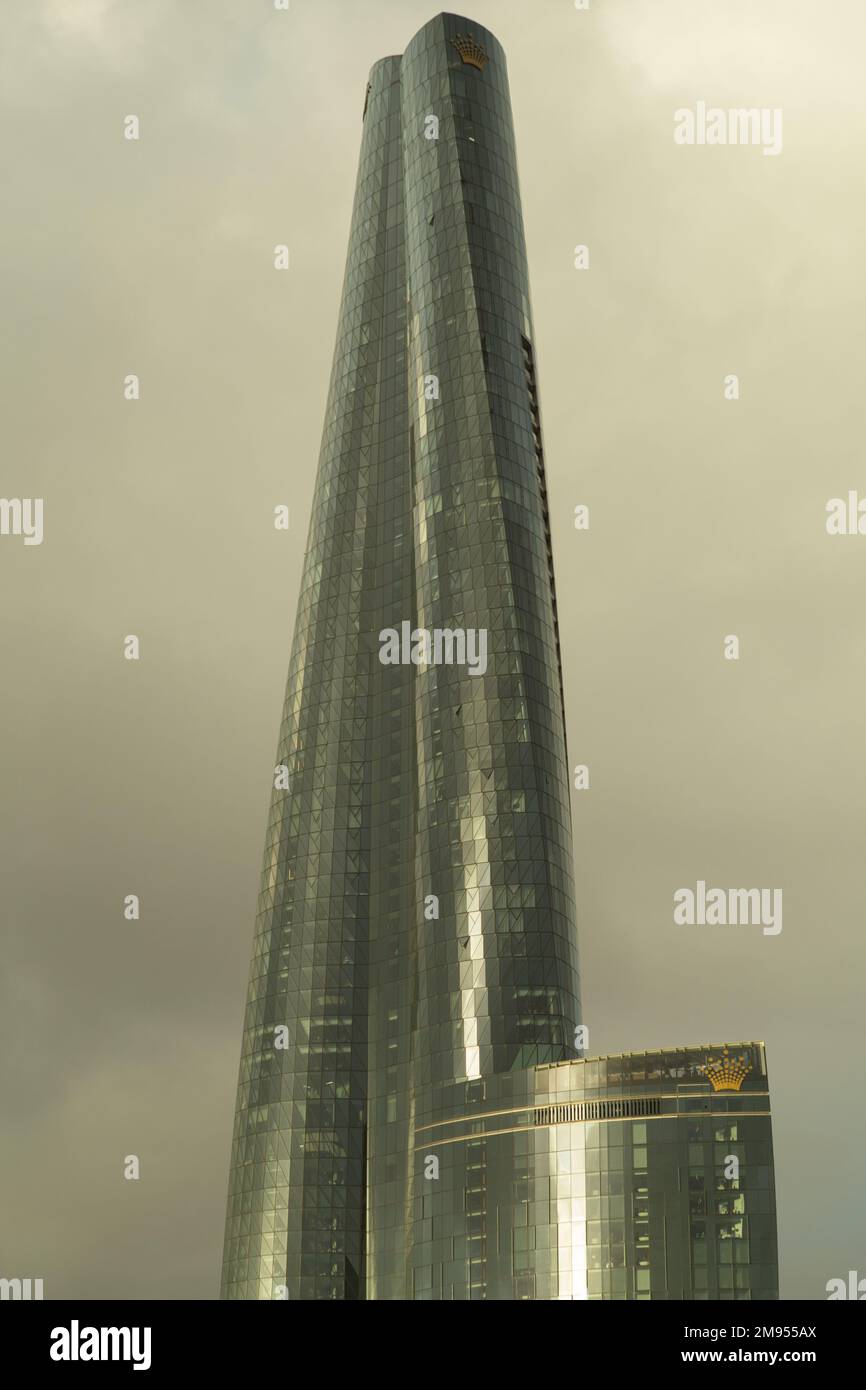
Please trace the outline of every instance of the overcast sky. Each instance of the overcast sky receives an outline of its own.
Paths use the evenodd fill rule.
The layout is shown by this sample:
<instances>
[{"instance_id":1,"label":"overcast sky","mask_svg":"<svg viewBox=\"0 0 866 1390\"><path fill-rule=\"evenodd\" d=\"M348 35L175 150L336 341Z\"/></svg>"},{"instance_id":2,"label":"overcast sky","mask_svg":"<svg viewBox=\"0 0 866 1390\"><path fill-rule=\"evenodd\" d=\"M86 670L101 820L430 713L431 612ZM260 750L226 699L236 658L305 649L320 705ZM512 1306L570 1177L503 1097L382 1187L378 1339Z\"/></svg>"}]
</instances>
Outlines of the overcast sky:
<instances>
[{"instance_id":1,"label":"overcast sky","mask_svg":"<svg viewBox=\"0 0 866 1390\"><path fill-rule=\"evenodd\" d=\"M0 1275L44 1277L46 1297L217 1297L233 1105L265 819L337 317L368 69L381 56L400 52L437 8L420 0L292 0L288 15L261 0L6 0L0 39L3 216L3 496L44 498L44 543L0 536L3 678ZM863 1181L864 759L866 536L828 537L825 502L866 486L863 456L864 190L866 8L860 0L590 0L476 0L471 15L498 34L508 57L526 223L559 600L570 760L590 765L591 790L573 794L585 1014L593 1053L753 1038L766 1040L773 1102L783 1297L824 1298L827 1279L866 1269ZM701 879L714 886L782 888L784 930L674 926L673 891ZM782 109L783 150L674 144L674 111L698 104ZM290 246L291 270L273 270L274 244ZM273 530L276 504L291 506L291 531ZM141 895L141 921L123 919L126 894ZM141 1180L123 1180L124 1155L140 1156ZM141 400L123 400L126 374L140 375ZM140 637L141 661L123 660L123 638ZM590 506L590 531L574 531L575 505ZM140 117L140 140L122 138L126 115ZM575 245L589 245L589 270L574 270ZM739 636L740 660L724 660L726 635ZM739 377L739 400L724 399L728 375Z\"/></svg>"}]
</instances>

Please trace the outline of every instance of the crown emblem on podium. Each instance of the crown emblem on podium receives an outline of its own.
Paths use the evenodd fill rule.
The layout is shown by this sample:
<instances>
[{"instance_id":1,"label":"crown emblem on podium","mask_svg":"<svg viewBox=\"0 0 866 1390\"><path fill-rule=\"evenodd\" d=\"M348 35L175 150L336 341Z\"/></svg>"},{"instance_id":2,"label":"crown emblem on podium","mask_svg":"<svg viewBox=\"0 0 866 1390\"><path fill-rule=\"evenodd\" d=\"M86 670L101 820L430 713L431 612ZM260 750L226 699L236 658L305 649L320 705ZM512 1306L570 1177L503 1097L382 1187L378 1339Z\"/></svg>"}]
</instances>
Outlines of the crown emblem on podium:
<instances>
[{"instance_id":1,"label":"crown emblem on podium","mask_svg":"<svg viewBox=\"0 0 866 1390\"><path fill-rule=\"evenodd\" d=\"M459 53L464 64L469 64L482 72L488 60L488 54L470 32L464 35L458 34L451 42Z\"/></svg>"},{"instance_id":2,"label":"crown emblem on podium","mask_svg":"<svg viewBox=\"0 0 866 1390\"><path fill-rule=\"evenodd\" d=\"M730 1090L739 1091L745 1078L753 1067L744 1055L734 1059L729 1054L728 1047L724 1045L722 1057L709 1060L706 1065L698 1068L705 1073L715 1091Z\"/></svg>"}]
</instances>

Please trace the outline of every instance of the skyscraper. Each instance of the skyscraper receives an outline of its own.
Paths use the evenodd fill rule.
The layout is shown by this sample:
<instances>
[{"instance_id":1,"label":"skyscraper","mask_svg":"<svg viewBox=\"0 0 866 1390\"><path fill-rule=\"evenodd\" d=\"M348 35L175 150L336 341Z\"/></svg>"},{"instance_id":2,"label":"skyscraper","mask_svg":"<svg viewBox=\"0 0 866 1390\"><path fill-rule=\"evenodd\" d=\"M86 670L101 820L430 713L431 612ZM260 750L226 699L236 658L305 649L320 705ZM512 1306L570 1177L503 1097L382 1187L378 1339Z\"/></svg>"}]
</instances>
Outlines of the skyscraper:
<instances>
[{"instance_id":1,"label":"skyscraper","mask_svg":"<svg viewBox=\"0 0 866 1390\"><path fill-rule=\"evenodd\" d=\"M747 1089L711 1108L706 1099L719 1049L583 1060L569 795L559 638L531 308L505 58L497 39L474 22L444 13L423 27L402 56L382 59L370 72L340 318L279 743L248 994L232 1157L223 1276L225 1298L388 1299L774 1296L775 1262L769 1122L762 1046L740 1045ZM742 1187L715 1187L719 1143L763 1175L759 1260L744 1259ZM758 1268L760 1283L733 1281L740 1269Z\"/></svg>"}]
</instances>

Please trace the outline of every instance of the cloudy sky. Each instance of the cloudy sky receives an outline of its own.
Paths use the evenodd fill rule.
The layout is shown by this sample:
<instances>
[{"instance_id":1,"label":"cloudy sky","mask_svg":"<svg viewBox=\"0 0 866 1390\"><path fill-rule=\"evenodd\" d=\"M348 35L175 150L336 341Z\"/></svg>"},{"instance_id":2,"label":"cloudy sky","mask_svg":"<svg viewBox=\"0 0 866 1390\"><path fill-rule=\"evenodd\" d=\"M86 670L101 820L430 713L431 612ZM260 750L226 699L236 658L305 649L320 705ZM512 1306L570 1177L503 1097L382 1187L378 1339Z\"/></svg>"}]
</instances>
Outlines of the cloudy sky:
<instances>
[{"instance_id":1,"label":"cloudy sky","mask_svg":"<svg viewBox=\"0 0 866 1390\"><path fill-rule=\"evenodd\" d=\"M3 737L0 1022L0 1275L44 1277L46 1297L215 1298L218 1287L232 1112L263 832L338 309L368 67L400 50L437 9L421 0L293 0L287 14L267 0L32 0L4 6L0 39L3 215L3 496L45 498L43 545L0 536ZM827 1279L866 1269L863 1186L864 759L866 537L828 537L824 504L866 486L863 456L864 189L866 8L860 0L590 0L477 0L470 14L498 34L508 56L526 222L560 605L570 758L591 767L591 790L573 795L585 1009L594 1053L753 1037L766 1040L774 1111L783 1297L824 1298ZM672 894L697 882L784 890L784 929L675 927ZM782 109L784 148L676 146L673 111L697 105ZM123 1156L140 1156L141 1181L123 1181ZM273 270L274 244L290 245L291 270ZM141 921L123 919L126 894L141 895ZM277 503L292 508L287 535L271 525ZM141 661L122 659L126 634L140 636ZM140 375L141 400L123 400L126 374ZM572 527L576 504L590 506L589 532ZM126 115L140 117L141 140L122 138ZM740 661L723 659L726 635L739 636ZM575 245L589 245L590 269L574 270ZM739 377L739 400L724 399L728 375Z\"/></svg>"}]
</instances>

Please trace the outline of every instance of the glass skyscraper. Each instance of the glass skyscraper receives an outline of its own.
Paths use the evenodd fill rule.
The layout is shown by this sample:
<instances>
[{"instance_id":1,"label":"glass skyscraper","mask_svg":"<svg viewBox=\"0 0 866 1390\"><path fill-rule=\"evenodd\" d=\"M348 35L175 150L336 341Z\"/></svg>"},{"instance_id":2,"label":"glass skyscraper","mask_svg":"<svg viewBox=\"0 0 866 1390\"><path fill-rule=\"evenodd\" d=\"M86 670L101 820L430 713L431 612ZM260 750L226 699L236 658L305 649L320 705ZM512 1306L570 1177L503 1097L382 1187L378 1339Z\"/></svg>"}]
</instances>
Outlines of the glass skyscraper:
<instances>
[{"instance_id":1,"label":"glass skyscraper","mask_svg":"<svg viewBox=\"0 0 866 1390\"><path fill-rule=\"evenodd\" d=\"M279 742L248 991L231 1166L222 1291L230 1299L707 1298L777 1296L770 1125L763 1046L737 1044L741 1072L712 1073L729 1055L711 1047L593 1059L583 1057L567 759L557 610L527 267L505 58L497 39L475 22L445 13L424 26L402 55L381 59L370 74L339 324Z\"/></svg>"}]
</instances>

